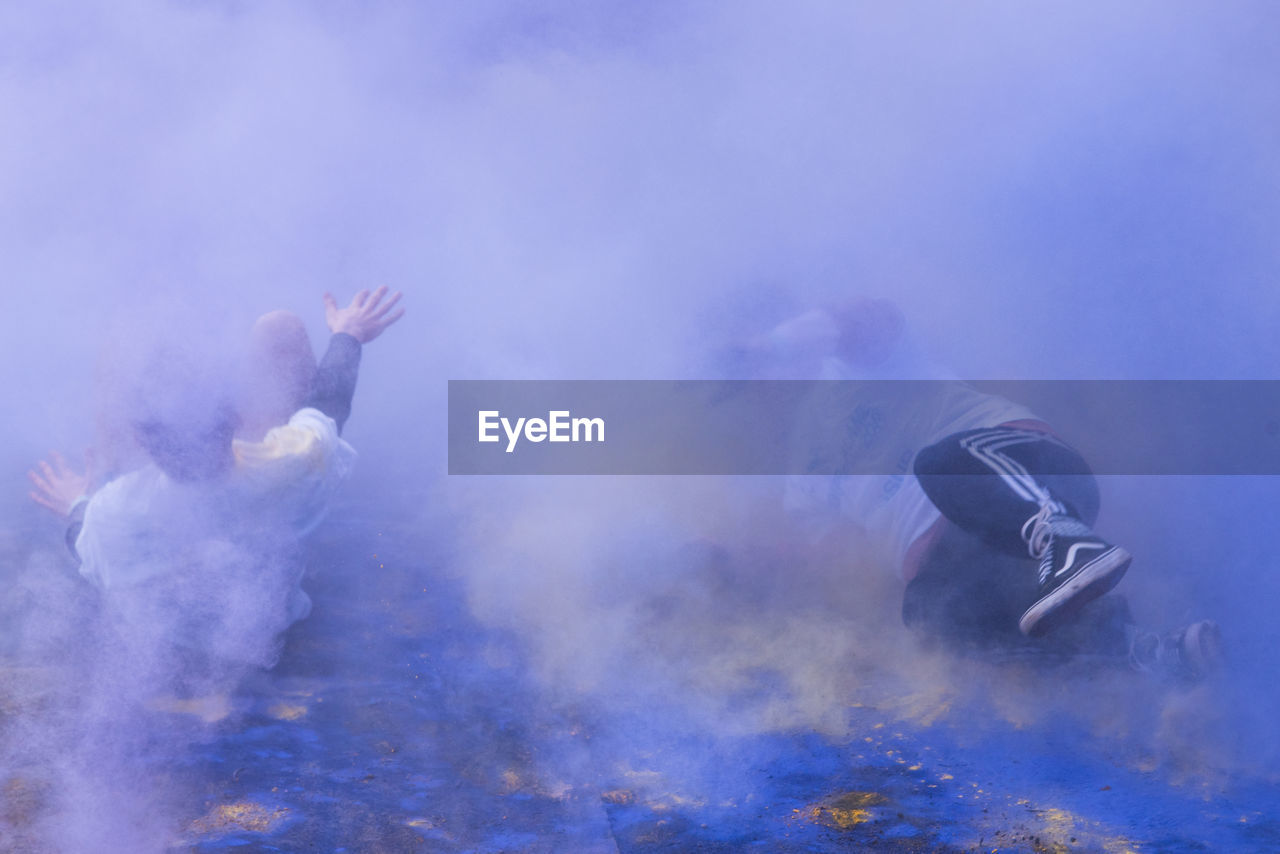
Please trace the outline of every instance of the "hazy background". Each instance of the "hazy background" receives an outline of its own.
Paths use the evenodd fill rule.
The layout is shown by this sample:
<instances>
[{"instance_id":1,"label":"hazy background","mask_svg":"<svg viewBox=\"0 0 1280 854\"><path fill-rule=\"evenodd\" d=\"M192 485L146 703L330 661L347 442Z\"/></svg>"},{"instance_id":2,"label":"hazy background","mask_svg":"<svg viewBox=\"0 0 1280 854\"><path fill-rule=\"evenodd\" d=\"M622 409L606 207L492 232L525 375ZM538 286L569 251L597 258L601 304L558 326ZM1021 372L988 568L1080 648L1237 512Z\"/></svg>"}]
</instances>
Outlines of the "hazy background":
<instances>
[{"instance_id":1,"label":"hazy background","mask_svg":"<svg viewBox=\"0 0 1280 854\"><path fill-rule=\"evenodd\" d=\"M822 301L859 293L896 299L935 359L969 378L1276 378L1280 254L1280 57L1273 45L1280 14L1272 3L897 3L354 3L49 3L0 6L0 272L7 301L0 340L3 501L3 578L33 572L32 543L53 549L58 527L26 504L23 471L52 447L71 451L91 443L95 370L113 335L138 340L182 324L229 343L263 311L287 307L308 319L318 350L325 340L319 295L384 283L406 291L407 318L367 350L348 439L363 455L350 499L420 507L422 531L458 539L455 565L480 620L515 631L529 649L531 673L556 697L592 697L630 709L640 695L691 697L712 713L741 710L740 727L840 726L867 643L898 650L896 587L858 562L816 566L796 581L762 560L718 578L682 572L667 550L692 537L770 546L769 484L724 481L450 480L445 477L444 388L448 378L634 378L706 376L717 349L735 335ZM1105 479L1101 528L1138 555L1126 585L1142 620L1164 626L1206 616L1220 620L1237 661L1214 726L1255 758L1275 756L1274 601L1280 589L1270 536L1280 485L1268 479ZM945 683L942 667L913 659L915 686ZM776 692L757 688L760 672L787 673ZM653 669L617 682L611 674L640 660ZM10 618L32 606L10 596Z\"/></svg>"}]
</instances>

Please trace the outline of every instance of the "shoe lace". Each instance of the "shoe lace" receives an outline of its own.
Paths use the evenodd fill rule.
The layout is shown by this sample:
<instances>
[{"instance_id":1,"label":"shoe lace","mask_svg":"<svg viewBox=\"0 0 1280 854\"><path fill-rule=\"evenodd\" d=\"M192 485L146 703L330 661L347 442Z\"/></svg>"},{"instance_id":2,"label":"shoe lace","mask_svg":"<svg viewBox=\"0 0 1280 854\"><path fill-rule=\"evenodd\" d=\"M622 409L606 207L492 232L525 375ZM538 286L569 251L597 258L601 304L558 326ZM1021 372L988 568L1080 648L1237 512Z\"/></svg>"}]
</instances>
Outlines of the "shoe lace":
<instances>
[{"instance_id":1,"label":"shoe lace","mask_svg":"<svg viewBox=\"0 0 1280 854\"><path fill-rule=\"evenodd\" d=\"M1055 506L1047 503L1040 508L1038 512L1025 521L1020 532L1027 545L1029 555L1034 559L1039 559L1038 578L1042 587L1046 584L1053 570L1053 558L1050 548L1054 533L1050 521L1058 510Z\"/></svg>"},{"instance_id":2,"label":"shoe lace","mask_svg":"<svg viewBox=\"0 0 1280 854\"><path fill-rule=\"evenodd\" d=\"M1052 531L1050 525L1050 520L1056 509L1052 504L1046 503L1040 507L1037 513L1027 519L1023 524L1021 530L1022 539L1027 543L1029 556L1035 559L1041 559L1046 556L1052 537Z\"/></svg>"}]
</instances>

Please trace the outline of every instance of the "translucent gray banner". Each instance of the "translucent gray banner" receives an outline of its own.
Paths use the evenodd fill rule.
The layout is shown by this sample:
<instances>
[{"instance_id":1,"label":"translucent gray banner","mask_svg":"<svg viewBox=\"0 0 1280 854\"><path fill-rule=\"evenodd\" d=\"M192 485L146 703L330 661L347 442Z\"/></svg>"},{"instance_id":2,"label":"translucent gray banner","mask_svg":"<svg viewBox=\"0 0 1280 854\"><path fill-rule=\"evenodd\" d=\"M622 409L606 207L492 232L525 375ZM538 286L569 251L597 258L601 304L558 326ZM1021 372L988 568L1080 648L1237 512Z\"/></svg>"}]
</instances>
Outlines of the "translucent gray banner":
<instances>
[{"instance_id":1,"label":"translucent gray banner","mask_svg":"<svg viewBox=\"0 0 1280 854\"><path fill-rule=\"evenodd\" d=\"M1151 475L1280 475L1280 381L624 381L449 381L449 474L744 475L878 475L908 472L916 451L958 430L1039 421L1080 452L1096 474Z\"/></svg>"}]
</instances>

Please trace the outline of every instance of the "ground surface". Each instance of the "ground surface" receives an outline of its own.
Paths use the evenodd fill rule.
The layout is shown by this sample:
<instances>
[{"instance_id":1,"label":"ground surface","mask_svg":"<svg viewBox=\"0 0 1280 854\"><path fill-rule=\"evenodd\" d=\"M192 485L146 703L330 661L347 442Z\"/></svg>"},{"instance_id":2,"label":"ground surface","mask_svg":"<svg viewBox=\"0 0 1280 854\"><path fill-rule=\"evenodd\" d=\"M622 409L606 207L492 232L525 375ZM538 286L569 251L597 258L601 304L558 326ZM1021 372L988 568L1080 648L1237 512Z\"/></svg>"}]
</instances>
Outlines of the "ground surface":
<instances>
[{"instance_id":1,"label":"ground surface","mask_svg":"<svg viewBox=\"0 0 1280 854\"><path fill-rule=\"evenodd\" d=\"M874 689L843 698L843 725L823 732L780 726L769 731L717 732L671 697L614 707L606 698L563 697L531 679L520 637L478 624L470 615L463 584L429 568L450 562L447 547L432 552L422 541L364 521L331 524L312 546L314 615L293 629L278 668L252 679L224 708L177 708L172 714L204 714L212 723L207 739L161 762L183 790L171 821L171 851L527 852L1146 851L1280 851L1279 786L1263 772L1235 773L1214 755L1223 745L1195 741L1212 720L1203 696L1125 680L1025 670L1010 678L1011 691L1065 697L1082 686L1127 694L1125 707L1147 710L1118 717L1072 713L1069 698L1036 715L1020 715L1016 698L962 696L954 690L920 694L914 685L886 678ZM40 799L20 770L8 778L4 821L19 825ZM1160 742L1150 732L1180 727L1184 737Z\"/></svg>"}]
</instances>

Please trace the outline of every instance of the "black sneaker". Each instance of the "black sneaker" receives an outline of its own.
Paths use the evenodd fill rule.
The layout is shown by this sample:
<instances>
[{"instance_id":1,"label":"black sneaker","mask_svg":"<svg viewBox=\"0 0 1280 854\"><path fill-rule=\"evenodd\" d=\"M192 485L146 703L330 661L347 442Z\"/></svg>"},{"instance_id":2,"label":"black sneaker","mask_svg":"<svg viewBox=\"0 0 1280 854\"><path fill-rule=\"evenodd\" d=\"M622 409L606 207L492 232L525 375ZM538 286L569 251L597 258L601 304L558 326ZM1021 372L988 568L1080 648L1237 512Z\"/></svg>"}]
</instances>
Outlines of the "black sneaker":
<instances>
[{"instance_id":1,"label":"black sneaker","mask_svg":"<svg viewBox=\"0 0 1280 854\"><path fill-rule=\"evenodd\" d=\"M1167 680L1186 683L1199 682L1220 670L1224 659L1221 631L1214 621L1199 621L1179 630L1161 635L1149 632L1136 632L1130 641L1129 664L1136 670L1148 673Z\"/></svg>"},{"instance_id":2,"label":"black sneaker","mask_svg":"<svg viewBox=\"0 0 1280 854\"><path fill-rule=\"evenodd\" d=\"M1021 616L1019 627L1023 634L1033 637L1043 635L1064 622L1082 606L1113 588L1126 571L1132 559L1128 552L1099 538L1088 526L1071 516L1061 513L1058 506L1050 504L1028 520L1022 529L1031 556L1041 560L1039 571L1040 596Z\"/></svg>"}]
</instances>

